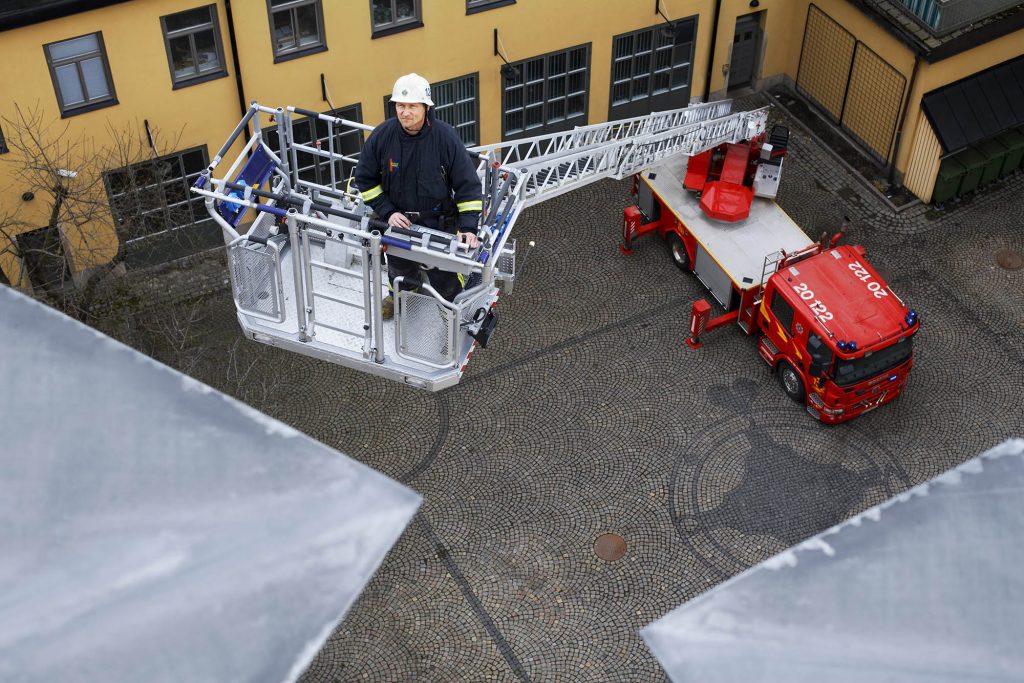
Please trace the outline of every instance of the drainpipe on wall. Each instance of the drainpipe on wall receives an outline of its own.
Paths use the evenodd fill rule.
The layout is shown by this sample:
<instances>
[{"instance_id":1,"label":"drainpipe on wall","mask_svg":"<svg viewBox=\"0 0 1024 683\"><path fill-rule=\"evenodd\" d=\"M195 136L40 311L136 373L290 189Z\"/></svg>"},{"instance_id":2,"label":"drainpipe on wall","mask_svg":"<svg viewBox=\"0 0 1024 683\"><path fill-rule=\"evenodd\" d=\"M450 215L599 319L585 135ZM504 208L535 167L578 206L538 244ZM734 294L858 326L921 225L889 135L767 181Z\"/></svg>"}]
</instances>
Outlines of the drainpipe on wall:
<instances>
[{"instance_id":1,"label":"drainpipe on wall","mask_svg":"<svg viewBox=\"0 0 1024 683\"><path fill-rule=\"evenodd\" d=\"M888 182L891 187L895 184L896 166L896 158L899 152L902 135L907 123L907 118L910 112L910 98L912 97L921 59L920 54L915 54L915 61L907 92L907 98L903 114L900 120L900 124L896 132L891 159L888 171Z\"/></svg>"},{"instance_id":2,"label":"drainpipe on wall","mask_svg":"<svg viewBox=\"0 0 1024 683\"><path fill-rule=\"evenodd\" d=\"M231 0L225 0L225 9L227 20L228 35L231 48L233 65L235 73L236 86L242 117L246 114L249 108L245 100L242 80L232 11L231 8Z\"/></svg>"},{"instance_id":3,"label":"drainpipe on wall","mask_svg":"<svg viewBox=\"0 0 1024 683\"><path fill-rule=\"evenodd\" d=\"M722 0L716 0L714 13L710 47L709 52L708 63L705 81L705 86L704 103L708 102L711 94L710 87L713 69L718 29L719 29L719 19Z\"/></svg>"}]
</instances>

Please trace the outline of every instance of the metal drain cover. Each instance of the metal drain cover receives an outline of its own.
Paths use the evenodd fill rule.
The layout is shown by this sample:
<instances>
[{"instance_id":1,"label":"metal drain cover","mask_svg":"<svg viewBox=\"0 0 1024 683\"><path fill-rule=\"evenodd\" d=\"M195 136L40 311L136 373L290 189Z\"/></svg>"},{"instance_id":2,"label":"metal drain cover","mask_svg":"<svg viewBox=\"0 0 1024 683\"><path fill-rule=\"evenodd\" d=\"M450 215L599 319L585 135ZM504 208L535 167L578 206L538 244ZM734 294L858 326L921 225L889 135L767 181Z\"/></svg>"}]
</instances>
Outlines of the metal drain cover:
<instances>
[{"instance_id":1,"label":"metal drain cover","mask_svg":"<svg viewBox=\"0 0 1024 683\"><path fill-rule=\"evenodd\" d=\"M601 559L610 562L614 562L620 559L625 555L627 548L626 542L620 535L612 533L607 533L601 535L596 538L593 546L595 554Z\"/></svg>"},{"instance_id":2,"label":"metal drain cover","mask_svg":"<svg viewBox=\"0 0 1024 683\"><path fill-rule=\"evenodd\" d=\"M1007 248L999 250L996 254L996 263L1002 268L1008 270L1018 270L1024 267L1024 257L1021 253L1010 249Z\"/></svg>"}]
</instances>

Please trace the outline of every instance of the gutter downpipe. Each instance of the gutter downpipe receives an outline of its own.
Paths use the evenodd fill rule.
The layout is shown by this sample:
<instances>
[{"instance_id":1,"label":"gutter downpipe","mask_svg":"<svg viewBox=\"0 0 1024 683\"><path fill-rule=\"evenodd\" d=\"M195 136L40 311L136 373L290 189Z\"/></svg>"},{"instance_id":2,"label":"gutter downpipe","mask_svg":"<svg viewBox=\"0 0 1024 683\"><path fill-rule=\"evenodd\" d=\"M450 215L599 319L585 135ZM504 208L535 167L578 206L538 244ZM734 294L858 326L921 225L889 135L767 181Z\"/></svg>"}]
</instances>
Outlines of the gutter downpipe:
<instances>
[{"instance_id":1,"label":"gutter downpipe","mask_svg":"<svg viewBox=\"0 0 1024 683\"><path fill-rule=\"evenodd\" d=\"M225 0L225 10L227 18L227 25L229 41L232 53L232 60L235 73L235 78L241 114L245 115L249 108L245 100L239 59L231 4L231 0Z\"/></svg>"},{"instance_id":2,"label":"gutter downpipe","mask_svg":"<svg viewBox=\"0 0 1024 683\"><path fill-rule=\"evenodd\" d=\"M719 19L722 0L716 0L713 18L713 23L707 70L706 74L704 100L705 104L709 101L711 92L710 85L713 72L715 50L716 50L717 35L719 28Z\"/></svg>"}]
</instances>

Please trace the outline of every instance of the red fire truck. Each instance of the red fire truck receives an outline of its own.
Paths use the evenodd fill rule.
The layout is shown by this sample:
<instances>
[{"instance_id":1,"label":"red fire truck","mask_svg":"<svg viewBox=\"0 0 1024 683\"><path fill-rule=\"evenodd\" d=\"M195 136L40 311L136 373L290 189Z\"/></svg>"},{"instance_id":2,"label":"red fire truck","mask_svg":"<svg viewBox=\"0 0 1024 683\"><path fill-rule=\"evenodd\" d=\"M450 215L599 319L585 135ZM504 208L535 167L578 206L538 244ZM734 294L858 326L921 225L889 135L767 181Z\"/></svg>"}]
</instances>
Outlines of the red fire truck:
<instances>
[{"instance_id":1,"label":"red fire truck","mask_svg":"<svg viewBox=\"0 0 1024 683\"><path fill-rule=\"evenodd\" d=\"M830 425L845 421L893 400L904 390L913 361L912 340L919 327L918 316L892 290L867 261L861 246L837 245L841 232L830 240L811 241L774 201L788 140L788 131L777 126L770 135L761 134L746 142L720 145L690 158L675 159L634 176L635 205L625 209L622 251L630 254L633 240L652 233L663 237L672 260L681 269L695 274L726 313L711 320L711 304L701 299L693 305L690 345L698 348L702 333L734 321L748 335L759 335L758 352L775 372L785 393L795 401L804 402L810 415Z\"/></svg>"}]
</instances>

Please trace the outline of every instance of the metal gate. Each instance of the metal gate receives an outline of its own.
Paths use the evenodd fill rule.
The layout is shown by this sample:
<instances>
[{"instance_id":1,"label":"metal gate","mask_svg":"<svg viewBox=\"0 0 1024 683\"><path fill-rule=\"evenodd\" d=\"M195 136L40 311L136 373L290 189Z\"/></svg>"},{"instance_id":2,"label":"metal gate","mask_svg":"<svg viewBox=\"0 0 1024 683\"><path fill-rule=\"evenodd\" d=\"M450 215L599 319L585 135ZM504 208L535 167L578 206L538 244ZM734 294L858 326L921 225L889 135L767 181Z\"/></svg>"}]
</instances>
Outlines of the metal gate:
<instances>
[{"instance_id":1,"label":"metal gate","mask_svg":"<svg viewBox=\"0 0 1024 683\"><path fill-rule=\"evenodd\" d=\"M815 5L811 4L809 8L797 78L797 90L816 103L847 132L864 145L867 151L882 162L888 162L893 152L892 148L906 87L906 77Z\"/></svg>"}]
</instances>

